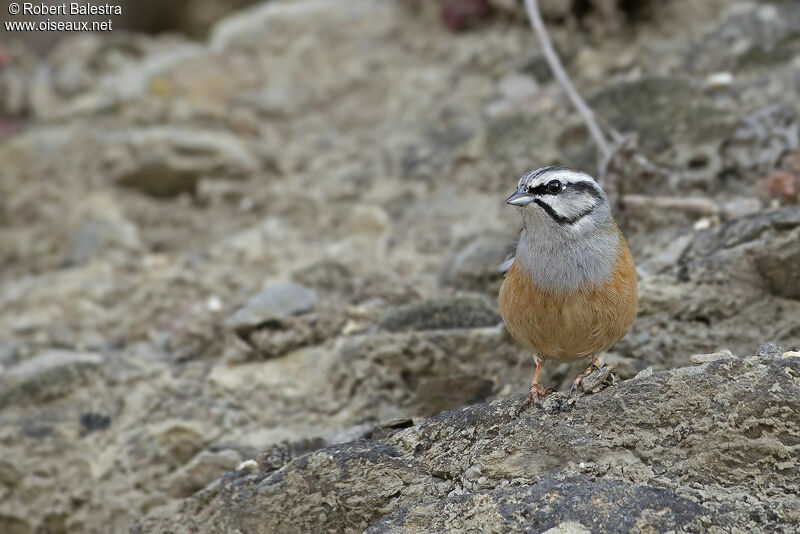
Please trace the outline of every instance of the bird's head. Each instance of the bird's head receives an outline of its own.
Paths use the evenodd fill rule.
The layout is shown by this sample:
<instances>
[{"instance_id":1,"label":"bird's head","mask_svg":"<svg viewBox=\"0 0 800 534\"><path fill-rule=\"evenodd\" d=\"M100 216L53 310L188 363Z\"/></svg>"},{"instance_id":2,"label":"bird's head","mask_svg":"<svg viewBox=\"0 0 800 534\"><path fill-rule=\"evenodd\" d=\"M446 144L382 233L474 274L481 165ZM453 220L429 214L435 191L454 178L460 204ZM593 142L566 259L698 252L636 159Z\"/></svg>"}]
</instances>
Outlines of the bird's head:
<instances>
[{"instance_id":1,"label":"bird's head","mask_svg":"<svg viewBox=\"0 0 800 534\"><path fill-rule=\"evenodd\" d=\"M609 203L605 194L597 182L586 173L566 168L550 166L527 172L520 178L516 191L506 199L506 203L521 208L526 230L535 233L540 228L556 229L559 233L578 234L586 234L608 226L611 216Z\"/></svg>"}]
</instances>

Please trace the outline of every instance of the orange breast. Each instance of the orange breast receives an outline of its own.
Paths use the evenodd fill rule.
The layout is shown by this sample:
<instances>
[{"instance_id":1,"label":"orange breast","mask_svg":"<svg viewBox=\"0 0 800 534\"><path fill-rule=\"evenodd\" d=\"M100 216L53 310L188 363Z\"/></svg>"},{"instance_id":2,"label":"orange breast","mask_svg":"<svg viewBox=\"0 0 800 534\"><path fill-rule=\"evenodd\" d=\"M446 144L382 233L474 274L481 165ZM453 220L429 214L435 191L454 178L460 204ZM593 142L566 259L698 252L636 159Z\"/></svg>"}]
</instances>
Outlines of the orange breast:
<instances>
[{"instance_id":1,"label":"orange breast","mask_svg":"<svg viewBox=\"0 0 800 534\"><path fill-rule=\"evenodd\" d=\"M501 288L499 298L499 308L507 328L515 339L546 360L569 361L604 352L625 335L633 322L637 311L637 294L635 266L630 252L623 238L620 252L612 278L604 283L584 286L573 292L555 293L545 292L535 287L530 278L515 261L511 267Z\"/></svg>"}]
</instances>

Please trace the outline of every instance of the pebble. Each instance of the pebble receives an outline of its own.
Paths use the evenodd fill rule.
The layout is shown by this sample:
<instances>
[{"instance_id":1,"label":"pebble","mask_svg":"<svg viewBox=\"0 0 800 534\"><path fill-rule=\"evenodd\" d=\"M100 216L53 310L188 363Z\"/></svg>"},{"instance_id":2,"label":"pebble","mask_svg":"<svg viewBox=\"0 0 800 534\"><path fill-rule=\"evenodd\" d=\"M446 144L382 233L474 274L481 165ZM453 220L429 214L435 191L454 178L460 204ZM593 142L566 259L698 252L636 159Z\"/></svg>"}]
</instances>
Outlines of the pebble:
<instances>
[{"instance_id":1,"label":"pebble","mask_svg":"<svg viewBox=\"0 0 800 534\"><path fill-rule=\"evenodd\" d=\"M224 323L227 327L238 330L254 328L268 321L284 319L294 315L298 315L312 311L316 305L318 300L316 293L307 287L293 283L272 285L252 298L239 309L227 318Z\"/></svg>"},{"instance_id":2,"label":"pebble","mask_svg":"<svg viewBox=\"0 0 800 534\"><path fill-rule=\"evenodd\" d=\"M736 357L731 351L727 350L721 350L713 353L705 354L695 354L690 357L690 361L694 364L702 364L723 359L735 358Z\"/></svg>"}]
</instances>

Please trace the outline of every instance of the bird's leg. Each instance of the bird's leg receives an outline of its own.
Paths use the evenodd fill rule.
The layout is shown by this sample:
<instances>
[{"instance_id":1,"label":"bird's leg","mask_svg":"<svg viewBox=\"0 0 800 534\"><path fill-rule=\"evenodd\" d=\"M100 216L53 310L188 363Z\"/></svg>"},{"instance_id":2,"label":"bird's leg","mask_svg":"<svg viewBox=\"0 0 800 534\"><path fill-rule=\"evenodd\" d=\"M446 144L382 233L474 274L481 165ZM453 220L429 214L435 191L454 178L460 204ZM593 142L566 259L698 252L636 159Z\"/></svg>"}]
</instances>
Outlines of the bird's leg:
<instances>
[{"instance_id":1,"label":"bird's leg","mask_svg":"<svg viewBox=\"0 0 800 534\"><path fill-rule=\"evenodd\" d=\"M573 382L573 383L569 390L568 398L571 398L574 393L585 377L589 375L594 371L599 369L600 364L599 357L595 357L589 367L586 368L586 370L578 375Z\"/></svg>"},{"instance_id":2,"label":"bird's leg","mask_svg":"<svg viewBox=\"0 0 800 534\"><path fill-rule=\"evenodd\" d=\"M535 357L536 363L536 367L530 387L529 393L526 398L523 404L523 407L533 403L537 403L552 392L553 388L547 388L539 384L539 377L543 361L541 357L537 356Z\"/></svg>"}]
</instances>

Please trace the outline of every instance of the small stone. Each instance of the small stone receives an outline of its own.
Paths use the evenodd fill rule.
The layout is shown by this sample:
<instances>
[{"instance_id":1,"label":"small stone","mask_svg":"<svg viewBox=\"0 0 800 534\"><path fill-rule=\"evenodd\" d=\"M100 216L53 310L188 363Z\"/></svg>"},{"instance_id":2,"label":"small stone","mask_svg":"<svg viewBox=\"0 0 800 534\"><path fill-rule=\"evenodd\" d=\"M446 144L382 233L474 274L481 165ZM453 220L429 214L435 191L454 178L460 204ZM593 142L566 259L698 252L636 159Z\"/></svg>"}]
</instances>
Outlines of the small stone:
<instances>
[{"instance_id":1,"label":"small stone","mask_svg":"<svg viewBox=\"0 0 800 534\"><path fill-rule=\"evenodd\" d=\"M708 88L713 89L719 89L723 88L728 87L733 83L734 77L732 73L728 72L716 72L718 73L713 73L708 76L705 81Z\"/></svg>"},{"instance_id":2,"label":"small stone","mask_svg":"<svg viewBox=\"0 0 800 534\"><path fill-rule=\"evenodd\" d=\"M223 304L220 298L214 295L207 298L206 305L209 311L216 312L222 310Z\"/></svg>"},{"instance_id":3,"label":"small stone","mask_svg":"<svg viewBox=\"0 0 800 534\"><path fill-rule=\"evenodd\" d=\"M87 379L89 375L97 370L103 362L102 356L94 353L59 350L48 350L8 368L0 377L0 408L9 404L16 404L34 400L49 400L67 394Z\"/></svg>"},{"instance_id":4,"label":"small stone","mask_svg":"<svg viewBox=\"0 0 800 534\"><path fill-rule=\"evenodd\" d=\"M634 376L634 380L647 377L652 376L653 372L653 367L649 367L639 372Z\"/></svg>"},{"instance_id":5,"label":"small stone","mask_svg":"<svg viewBox=\"0 0 800 534\"><path fill-rule=\"evenodd\" d=\"M86 435L93 432L107 429L111 423L111 417L109 416L94 412L88 412L80 414L79 421L82 427L81 434Z\"/></svg>"},{"instance_id":6,"label":"small stone","mask_svg":"<svg viewBox=\"0 0 800 534\"><path fill-rule=\"evenodd\" d=\"M237 330L246 330L253 329L269 321L276 321L309 312L314 309L317 303L316 293L310 289L298 284L287 283L272 285L251 299L242 307L226 319L224 323L227 327Z\"/></svg>"},{"instance_id":7,"label":"small stone","mask_svg":"<svg viewBox=\"0 0 800 534\"><path fill-rule=\"evenodd\" d=\"M106 134L99 142L106 144L106 150L117 148L127 155L112 163L112 174L119 185L130 187L148 195L158 197L170 197L185 193L195 193L202 178L215 179L223 178L238 179L249 176L258 171L260 166L244 140L229 133L173 127L148 127Z\"/></svg>"},{"instance_id":8,"label":"small stone","mask_svg":"<svg viewBox=\"0 0 800 534\"><path fill-rule=\"evenodd\" d=\"M480 467L474 465L469 467L464 474L464 477L468 480L473 481L477 480L481 477L482 471Z\"/></svg>"},{"instance_id":9,"label":"small stone","mask_svg":"<svg viewBox=\"0 0 800 534\"><path fill-rule=\"evenodd\" d=\"M787 351L783 353L781 357L784 358L800 358L800 351Z\"/></svg>"},{"instance_id":10,"label":"small stone","mask_svg":"<svg viewBox=\"0 0 800 534\"><path fill-rule=\"evenodd\" d=\"M703 364L723 359L735 358L736 356L730 351L726 349L714 353L704 354L697 354L690 356L690 361L694 364Z\"/></svg>"},{"instance_id":11,"label":"small stone","mask_svg":"<svg viewBox=\"0 0 800 534\"><path fill-rule=\"evenodd\" d=\"M238 471L253 472L257 471L258 467L259 467L258 462L254 459L250 459L239 463L234 470Z\"/></svg>"},{"instance_id":12,"label":"small stone","mask_svg":"<svg viewBox=\"0 0 800 534\"><path fill-rule=\"evenodd\" d=\"M706 230L712 227L713 223L712 218L704 217L699 219L694 223L693 228L698 231Z\"/></svg>"},{"instance_id":13,"label":"small stone","mask_svg":"<svg viewBox=\"0 0 800 534\"><path fill-rule=\"evenodd\" d=\"M722 208L723 214L726 219L735 219L758 212L761 208L761 203L758 199L752 198L741 198L725 203Z\"/></svg>"},{"instance_id":14,"label":"small stone","mask_svg":"<svg viewBox=\"0 0 800 534\"><path fill-rule=\"evenodd\" d=\"M582 389L587 392L596 392L603 388L607 378L610 376L614 368L614 365L606 365L591 373L582 380L581 385Z\"/></svg>"}]
</instances>

